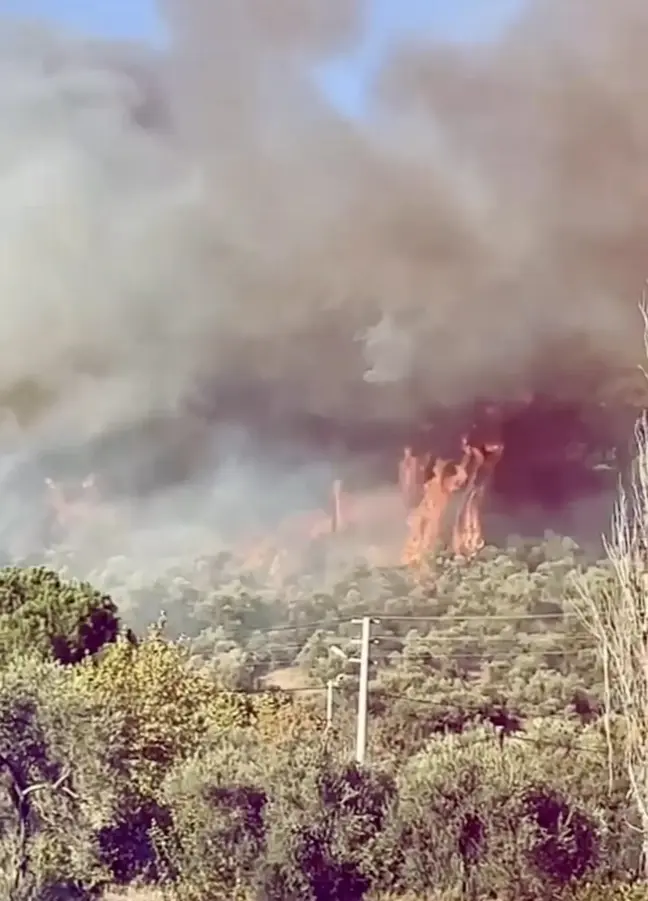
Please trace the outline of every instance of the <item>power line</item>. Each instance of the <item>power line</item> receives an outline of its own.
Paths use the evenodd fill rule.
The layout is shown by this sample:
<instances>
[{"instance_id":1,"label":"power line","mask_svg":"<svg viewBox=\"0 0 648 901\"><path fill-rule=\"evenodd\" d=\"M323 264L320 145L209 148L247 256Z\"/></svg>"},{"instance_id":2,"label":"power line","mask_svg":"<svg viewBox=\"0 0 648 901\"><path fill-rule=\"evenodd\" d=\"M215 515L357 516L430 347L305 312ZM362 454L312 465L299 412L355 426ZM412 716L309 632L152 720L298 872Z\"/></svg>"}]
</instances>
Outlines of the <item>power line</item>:
<instances>
[{"instance_id":1,"label":"power line","mask_svg":"<svg viewBox=\"0 0 648 901\"><path fill-rule=\"evenodd\" d=\"M441 632L416 638L410 646L416 648L422 645L439 643L464 642L497 642L511 644L524 642L528 644L535 639L535 643L541 645L543 641L551 641L555 643L560 640L571 638L575 643L587 639L592 647L596 646L585 632L581 634L561 633L525 633L524 635L508 636L492 633L471 634L463 633ZM406 639L388 635L380 635L375 638L387 642L401 642L406 649Z\"/></svg>"},{"instance_id":2,"label":"power line","mask_svg":"<svg viewBox=\"0 0 648 901\"><path fill-rule=\"evenodd\" d=\"M380 613L373 614L383 622L393 621L402 622L434 622L446 620L460 622L479 622L504 621L514 622L523 621L539 621L568 619L579 619L578 614L574 612L564 611L565 612L529 614L520 613L502 614L474 614L466 615L442 614L422 616L406 615L384 615Z\"/></svg>"},{"instance_id":3,"label":"power line","mask_svg":"<svg viewBox=\"0 0 648 901\"><path fill-rule=\"evenodd\" d=\"M497 733L473 738L472 744L477 744L495 741L518 741L540 747L550 747L562 750L593 754L597 756L607 756L607 751L548 739L535 738L524 733L524 728L507 730ZM551 714L519 713L507 709L505 704L491 701L496 709L499 705L501 713L507 713L522 720L542 720L565 721L566 714ZM379 699L388 698L436 707L440 710L451 705L429 699L416 698L406 695L396 695L380 692ZM274 690L280 694L293 694L306 693L311 694L327 692L327 686L298 686L285 689L281 688ZM453 736L466 738L471 737L471 730L467 728L457 732L446 730L431 734L429 738ZM273 689L240 689L228 693L249 696L269 695L273 693ZM486 714L485 704L480 708L461 703L464 712L469 712Z\"/></svg>"},{"instance_id":4,"label":"power line","mask_svg":"<svg viewBox=\"0 0 648 901\"><path fill-rule=\"evenodd\" d=\"M433 648L417 653L406 653L401 650L383 650L381 656L383 660L396 656L409 676L411 671L405 669L408 662L421 665L421 675L425 674L424 665L433 661L444 660L454 661L474 658L481 659L485 662L499 662L512 661L524 658L539 660L546 658L573 658L584 653L594 653L597 646L589 645L576 648L560 649L541 649L525 648L505 650L482 648L470 649L458 648L441 652ZM290 668L301 666L297 661L300 652L304 650L303 646L297 646L295 650L287 649L279 649L266 651L241 649L241 658L238 662L244 667L248 664L280 664ZM230 652L220 652L215 659L220 662L226 662ZM326 662L326 659L319 658L319 662ZM393 670L393 663L387 671Z\"/></svg>"},{"instance_id":5,"label":"power line","mask_svg":"<svg viewBox=\"0 0 648 901\"><path fill-rule=\"evenodd\" d=\"M310 685L286 687L287 688L273 685L267 685L269 686L252 689L222 689L222 693L227 694L251 696L278 694L322 693L327 691L326 686Z\"/></svg>"},{"instance_id":6,"label":"power line","mask_svg":"<svg viewBox=\"0 0 648 901\"><path fill-rule=\"evenodd\" d=\"M264 655L267 657L280 655L289 652L295 652L299 653L305 649L305 643L298 644L288 644L268 645L262 648L251 648L247 646L234 644L231 648L221 649L217 651L218 655L225 656L233 652L239 652L244 656L255 656ZM208 647L206 650L211 651L216 649Z\"/></svg>"},{"instance_id":7,"label":"power line","mask_svg":"<svg viewBox=\"0 0 648 901\"><path fill-rule=\"evenodd\" d=\"M326 627L334 628L341 625L352 624L353 619L361 615L367 615L378 618L382 622L411 622L430 623L446 621L451 622L473 622L477 623L500 622L508 622L514 624L520 621L552 621L568 619L579 619L578 614L574 612L539 613L479 614L462 615L458 614L411 615L407 614L403 615L384 614L378 611L368 613L356 614L351 613L347 616L257 628L250 628L250 638L260 635L279 634L295 631L315 629ZM224 624L224 628L245 628L245 623L232 622ZM214 628L218 628L220 624L214 624Z\"/></svg>"},{"instance_id":8,"label":"power line","mask_svg":"<svg viewBox=\"0 0 648 901\"><path fill-rule=\"evenodd\" d=\"M565 719L566 713L544 714L517 710L514 706L509 706L510 702L505 699L492 698L486 697L479 703L450 698L442 700L431 698L423 698L402 692L398 693L383 690L379 685L374 685L373 695L376 700L387 698L394 700L401 700L438 709L449 708L455 705L460 706L465 712L483 713L489 704L503 712L507 712L522 719Z\"/></svg>"},{"instance_id":9,"label":"power line","mask_svg":"<svg viewBox=\"0 0 648 901\"><path fill-rule=\"evenodd\" d=\"M451 736L462 739L468 745L466 739L470 739L470 746L498 742L503 753L505 753L506 747L511 741L518 741L538 747L550 747L565 751L589 754L599 757L607 757L607 751L603 749L598 749L570 743L564 743L547 739L537 739L531 736L522 734L518 731L505 733L503 742L501 734L472 736L469 730L457 733L447 732L437 734L436 738L447 738ZM434 740L435 736L431 735L430 741Z\"/></svg>"},{"instance_id":10,"label":"power line","mask_svg":"<svg viewBox=\"0 0 648 901\"><path fill-rule=\"evenodd\" d=\"M279 625L249 630L248 641L260 635L279 634L294 631L316 629L327 626L332 628L344 624L351 623L352 617L348 617L333 619L326 619L315 621L300 623ZM245 627L243 623L230 622L222 625L223 628L234 630ZM218 629L222 624L214 624L211 628ZM224 638L225 641L230 639Z\"/></svg>"},{"instance_id":11,"label":"power line","mask_svg":"<svg viewBox=\"0 0 648 901\"><path fill-rule=\"evenodd\" d=\"M476 744L480 741L501 740L503 736L507 741L515 740L532 744L536 746L553 747L606 756L607 750L588 748L572 744L565 744L551 739L535 738L524 733L524 727L516 729L504 729L502 733L484 736L474 740ZM481 706L456 702L462 711L483 715L485 720L489 720L487 706L489 702L493 705L493 714L499 713L508 714L519 721L532 720L548 720L564 722L567 718L567 712L551 714L524 713L508 708L506 703L498 702L492 699L486 699ZM388 698L433 707L440 711L451 708L451 704L432 700L409 696L404 694L393 694L380 692L376 699ZM464 730L456 734L446 730L440 734L470 735L470 730ZM573 719L577 716L574 712Z\"/></svg>"},{"instance_id":12,"label":"power line","mask_svg":"<svg viewBox=\"0 0 648 901\"><path fill-rule=\"evenodd\" d=\"M511 740L525 742L533 745L537 747L553 747L568 751L575 751L581 753L587 753L599 756L607 757L607 750L601 749L589 748L572 744L566 744L548 739L537 739L527 735L521 734L517 731L506 735L506 741Z\"/></svg>"},{"instance_id":13,"label":"power line","mask_svg":"<svg viewBox=\"0 0 648 901\"><path fill-rule=\"evenodd\" d=\"M459 708L462 712L487 716L491 705L493 714L499 713L507 714L520 720L547 720L564 722L570 718L578 720L578 713L566 709L560 712L550 714L527 709L519 709L514 706L509 706L510 701L485 697L481 703L471 703L462 699L452 698L443 699L423 698L402 693L396 693L385 691L378 685L371 687L371 697L374 702L388 699L433 708L435 712L454 712ZM228 694L256 696L260 695L277 694L323 693L327 691L327 685L303 685L284 688L270 685L270 686L251 689L222 689L222 693ZM358 687L345 684L345 694L350 690L355 694ZM506 734L518 736L521 730L515 730Z\"/></svg>"},{"instance_id":14,"label":"power line","mask_svg":"<svg viewBox=\"0 0 648 901\"><path fill-rule=\"evenodd\" d=\"M446 660L455 660L459 658L476 658L481 657L496 660L512 660L524 656L533 657L537 659L544 657L554 658L565 657L573 657L583 652L594 652L597 648L593 645L572 649L558 649L552 650L532 649L506 650L498 651L481 648L472 650L468 649L457 649L453 651L438 652L433 649L419 654L403 655L403 662L412 661L421 663L431 659ZM395 654L402 655L397 650L387 653Z\"/></svg>"}]
</instances>

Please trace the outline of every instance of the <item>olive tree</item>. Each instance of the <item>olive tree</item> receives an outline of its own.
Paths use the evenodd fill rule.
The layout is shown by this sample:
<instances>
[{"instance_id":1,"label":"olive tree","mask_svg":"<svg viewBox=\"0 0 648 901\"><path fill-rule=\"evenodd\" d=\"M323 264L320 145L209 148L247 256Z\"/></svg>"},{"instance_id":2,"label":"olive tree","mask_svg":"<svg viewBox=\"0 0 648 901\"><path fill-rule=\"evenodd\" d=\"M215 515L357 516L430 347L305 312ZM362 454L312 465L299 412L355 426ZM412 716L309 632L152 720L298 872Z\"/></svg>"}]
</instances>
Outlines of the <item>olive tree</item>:
<instances>
[{"instance_id":1,"label":"olive tree","mask_svg":"<svg viewBox=\"0 0 648 901\"><path fill-rule=\"evenodd\" d=\"M113 725L105 712L74 684L70 671L57 663L26 657L13 659L0 673L0 896L15 901L37 897L43 892L64 889L70 898L81 895L103 881L104 874L97 851L96 835L99 829L111 820L114 804L109 760Z\"/></svg>"}]
</instances>

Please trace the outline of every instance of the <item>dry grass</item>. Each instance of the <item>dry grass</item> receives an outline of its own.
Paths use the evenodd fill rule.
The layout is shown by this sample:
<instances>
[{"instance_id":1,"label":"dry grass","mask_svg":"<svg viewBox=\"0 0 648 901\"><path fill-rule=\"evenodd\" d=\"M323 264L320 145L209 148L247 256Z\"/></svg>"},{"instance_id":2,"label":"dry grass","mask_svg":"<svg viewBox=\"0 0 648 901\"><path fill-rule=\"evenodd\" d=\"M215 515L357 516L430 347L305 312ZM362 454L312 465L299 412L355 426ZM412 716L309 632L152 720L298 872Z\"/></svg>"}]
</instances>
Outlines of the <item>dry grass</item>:
<instances>
[{"instance_id":1,"label":"dry grass","mask_svg":"<svg viewBox=\"0 0 648 901\"><path fill-rule=\"evenodd\" d=\"M151 888L131 889L125 891L113 890L109 890L103 897L103 901L164 901L162 893L155 889Z\"/></svg>"}]
</instances>

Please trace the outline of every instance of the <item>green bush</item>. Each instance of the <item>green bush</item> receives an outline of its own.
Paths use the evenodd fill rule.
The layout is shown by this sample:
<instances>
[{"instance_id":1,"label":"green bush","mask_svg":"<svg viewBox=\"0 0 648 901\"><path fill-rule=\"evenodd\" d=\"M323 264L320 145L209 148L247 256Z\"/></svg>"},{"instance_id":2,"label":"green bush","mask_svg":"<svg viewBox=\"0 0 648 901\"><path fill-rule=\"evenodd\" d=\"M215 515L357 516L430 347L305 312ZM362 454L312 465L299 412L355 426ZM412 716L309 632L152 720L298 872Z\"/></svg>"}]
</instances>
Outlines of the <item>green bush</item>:
<instances>
[{"instance_id":1,"label":"green bush","mask_svg":"<svg viewBox=\"0 0 648 901\"><path fill-rule=\"evenodd\" d=\"M222 691L203 668L192 666L186 649L165 639L158 628L154 628L136 645L123 636L107 647L98 658L89 660L74 669L73 676L76 684L92 701L110 714L114 721L111 743L113 764L112 781L118 791L119 804L113 821L101 831L99 838L102 859L109 867L116 883L127 884L137 877L153 881L160 875L153 834L168 829L169 815L161 799L161 789L165 776L178 764L194 755L209 735L237 726L248 726L254 721L253 705L249 696Z\"/></svg>"},{"instance_id":2,"label":"green bush","mask_svg":"<svg viewBox=\"0 0 648 901\"><path fill-rule=\"evenodd\" d=\"M609 824L605 822L606 782L605 755L594 756L592 765L569 755L567 740L577 729L554 727L554 739L562 731L562 742L552 746L552 729L544 725L544 740L548 747L544 749L532 733L518 740L511 739L502 747L487 728L431 740L426 749L406 762L399 772L397 802L393 804L391 817L378 842L382 870L377 883L387 890L428 892L434 889L480 893L494 891L505 897L544 898L548 893L558 898L572 883L619 868L616 845L617 835L611 841ZM604 740L600 732L580 730L580 751L603 750ZM637 845L630 828L626 824L623 840Z\"/></svg>"},{"instance_id":3,"label":"green bush","mask_svg":"<svg viewBox=\"0 0 648 901\"><path fill-rule=\"evenodd\" d=\"M176 763L194 754L210 731L249 725L253 718L253 702L248 695L222 691L204 668L191 665L187 650L177 643L167 641L156 626L137 645L122 637L106 649L97 659L87 661L75 670L74 677L96 702L113 713L118 724L112 739L121 774L139 797L155 798L165 776Z\"/></svg>"},{"instance_id":4,"label":"green bush","mask_svg":"<svg viewBox=\"0 0 648 901\"><path fill-rule=\"evenodd\" d=\"M359 769L353 764L334 758L324 749L302 747L296 749L273 773L265 815L266 829L266 852L255 879L257 895L269 901L350 901L362 898L373 884L376 859L374 849L396 789L390 776L377 770Z\"/></svg>"},{"instance_id":5,"label":"green bush","mask_svg":"<svg viewBox=\"0 0 648 901\"><path fill-rule=\"evenodd\" d=\"M255 733L234 733L221 739L215 746L179 767L165 783L165 799L173 817L174 841L164 849L177 868L174 879L183 897L197 901L232 897L236 890L271 901L351 901L362 898L374 882L372 848L382 828L395 787L389 776L333 759L319 742L309 746L301 742L276 750L272 756L264 756L264 745Z\"/></svg>"},{"instance_id":6,"label":"green bush","mask_svg":"<svg viewBox=\"0 0 648 901\"><path fill-rule=\"evenodd\" d=\"M609 773L605 736L599 724L600 668L592 642L569 612L573 573L585 563L569 541L548 540L542 547L487 548L469 564L440 557L432 574L398 568L357 567L349 576L315 591L311 580L297 578L279 592L203 565L154 587L156 609L170 605L168 621L177 632L189 618L191 642L174 642L154 628L138 642L121 631L114 602L87 584L67 583L50 569L0 569L0 747L25 785L35 786L29 808L26 853L15 857L21 817L9 789L17 782L6 764L0 782L0 868L15 874L15 860L26 860L15 899L83 895L104 883L169 883L181 901L251 898L267 901L358 901L363 897L464 898L497 894L498 901L532 901L547 897L572 901L635 901L646 896L640 886L619 883L639 870L641 839L620 752ZM329 653L332 642L352 653L359 627L347 619L369 613L384 617L375 632L376 677L370 692L369 759L377 763L361 770L349 763L357 705L357 672L350 664L335 693L334 728L324 731L324 693L257 693L266 670L298 662L321 688L346 667ZM587 571L596 584L610 579L610 569L598 564ZM139 595L142 622L150 600L145 585ZM280 622L277 633L261 631ZM620 742L614 726L613 751Z\"/></svg>"},{"instance_id":7,"label":"green bush","mask_svg":"<svg viewBox=\"0 0 648 901\"><path fill-rule=\"evenodd\" d=\"M264 817L266 803L267 761L255 736L247 730L235 730L220 737L209 747L177 766L164 782L163 800L172 817L172 828L157 834L157 852L166 865L165 877L172 882L180 896L187 901L209 901L213 898L231 898L238 887L252 885L254 868L258 865L264 849L266 828Z\"/></svg>"}]
</instances>

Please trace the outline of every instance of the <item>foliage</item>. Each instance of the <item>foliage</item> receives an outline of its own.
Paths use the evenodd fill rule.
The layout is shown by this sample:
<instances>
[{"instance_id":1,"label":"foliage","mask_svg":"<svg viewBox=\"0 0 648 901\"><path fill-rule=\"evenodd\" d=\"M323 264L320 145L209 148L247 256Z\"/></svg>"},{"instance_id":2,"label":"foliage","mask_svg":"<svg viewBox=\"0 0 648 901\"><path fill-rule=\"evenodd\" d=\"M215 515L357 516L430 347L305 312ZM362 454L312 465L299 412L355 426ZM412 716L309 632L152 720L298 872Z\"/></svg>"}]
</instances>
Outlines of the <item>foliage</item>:
<instances>
[{"instance_id":1,"label":"foliage","mask_svg":"<svg viewBox=\"0 0 648 901\"><path fill-rule=\"evenodd\" d=\"M591 637L574 611L581 581L608 592L614 572L606 562L589 561L570 541L549 536L541 547L513 541L506 552L487 547L470 563L440 556L426 572L359 565L348 575L318 587L298 578L278 591L245 575L238 582L214 560L152 587L131 588L126 607L132 623L145 621L137 602L168 610L166 628L152 627L138 640L122 633L75 667L54 667L88 718L90 743L110 725L109 755L104 758L107 818L80 829L88 884L107 878L124 886L140 880L173 888L182 901L221 899L355 899L383 894L471 898L476 893L498 892L501 899L571 898L575 891L604 892L612 881L628 883L640 872L641 838L622 760L624 719L601 721L602 671ZM351 764L357 700L357 626L353 618L374 615L369 723L369 767L359 770ZM266 690L265 678L276 670L291 675L289 691ZM334 726L325 729L325 681L334 679ZM56 681L42 677L42 711ZM73 801L50 789L47 804L64 805Z\"/></svg>"},{"instance_id":2,"label":"foliage","mask_svg":"<svg viewBox=\"0 0 648 901\"><path fill-rule=\"evenodd\" d=\"M106 648L98 658L85 661L74 670L73 677L77 688L109 715L113 723L111 738L112 781L118 793L119 804L111 824L102 829L98 838L103 861L109 866L115 881L125 883L138 876L154 878L158 872L154 833L168 827L168 814L160 802L160 790L164 777L176 763L193 755L210 732L251 724L254 706L249 696L222 691L205 670L191 664L188 648L164 639L160 629L152 628L142 641L135 643L123 636Z\"/></svg>"},{"instance_id":3,"label":"foliage","mask_svg":"<svg viewBox=\"0 0 648 901\"><path fill-rule=\"evenodd\" d=\"M330 756L322 744L307 746L300 742L278 750L271 758L263 757L259 735L238 732L224 737L214 746L178 767L165 783L165 797L174 818L174 844L164 849L180 868L176 880L183 897L199 900L230 896L237 890L271 899L359 899L371 883L372 847L387 814L388 803L396 788L388 775L363 771Z\"/></svg>"},{"instance_id":4,"label":"foliage","mask_svg":"<svg viewBox=\"0 0 648 901\"><path fill-rule=\"evenodd\" d=\"M396 791L392 778L384 772L359 769L345 761L337 759L321 746L312 750L298 746L291 756L280 761L272 779L273 791L266 808L266 852L255 879L258 894L269 901L326 901L351 901L362 898L371 886L375 863L374 846L386 819L389 803Z\"/></svg>"},{"instance_id":5,"label":"foliage","mask_svg":"<svg viewBox=\"0 0 648 901\"><path fill-rule=\"evenodd\" d=\"M248 725L253 715L253 705L247 695L224 691L200 668L189 665L189 655L186 648L166 640L158 629L153 628L143 640L135 644L123 637L105 650L98 660L85 662L74 675L100 705L114 714L117 722L112 741L120 774L127 776L131 785L141 797L155 797L164 776L177 761L194 753L210 730Z\"/></svg>"},{"instance_id":6,"label":"foliage","mask_svg":"<svg viewBox=\"0 0 648 901\"><path fill-rule=\"evenodd\" d=\"M609 883L585 883L578 886L570 895L569 901L645 901L648 897L648 890L645 884L639 883Z\"/></svg>"},{"instance_id":7,"label":"foliage","mask_svg":"<svg viewBox=\"0 0 648 901\"><path fill-rule=\"evenodd\" d=\"M88 889L102 881L107 875L100 865L95 839L97 830L111 819L115 804L110 777L110 739L112 728L111 719L76 688L69 672L59 665L34 658L13 663L0 674L0 877L1 896L15 901L36 897L38 893L62 885L71 895L73 888Z\"/></svg>"},{"instance_id":8,"label":"foliage","mask_svg":"<svg viewBox=\"0 0 648 901\"><path fill-rule=\"evenodd\" d=\"M522 897L543 897L550 885L552 897L590 872L605 872L618 850L607 823L602 820L600 810L605 800L605 741L600 729L579 734L579 755L590 754L594 765L583 766L582 758L564 754L577 729L547 728L546 722L528 730L524 737L500 743L486 727L461 734L435 738L400 769L398 801L389 829L382 837L383 880L388 887L426 892L437 886L449 890L461 883L465 892L497 891L504 894L514 886ZM630 829L625 829L625 840L630 839ZM547 749L539 752L543 740Z\"/></svg>"},{"instance_id":9,"label":"foliage","mask_svg":"<svg viewBox=\"0 0 648 901\"><path fill-rule=\"evenodd\" d=\"M4 665L12 654L38 653L47 659L53 659L65 664L76 664L88 655L95 654L106 644L116 640L120 627L117 608L111 598L94 589L87 582L66 582L53 570L43 567L18 568L13 566L0 569L0 665Z\"/></svg>"},{"instance_id":10,"label":"foliage","mask_svg":"<svg viewBox=\"0 0 648 901\"><path fill-rule=\"evenodd\" d=\"M265 839L264 810L267 800L264 784L266 780L265 762L260 745L249 731L235 730L228 735L222 735L208 750L203 750L179 765L168 775L163 787L163 797L173 817L173 832L159 837L162 854L171 863L165 874L188 901L208 901L213 897L229 897L242 882L250 882L252 873L262 851Z\"/></svg>"},{"instance_id":11,"label":"foliage","mask_svg":"<svg viewBox=\"0 0 648 901\"><path fill-rule=\"evenodd\" d=\"M620 711L623 715L623 757L634 800L640 814L644 845L644 868L648 876L648 799L646 791L648 710L648 665L646 639L646 530L648 522L648 418L645 412L637 424L635 433L637 448L632 474L632 489L629 497L622 486L614 515L611 539L605 543L615 576L611 585L601 588L583 575L580 581L580 602L577 609L596 642L603 666L606 723L613 714ZM648 349L648 317L644 308L645 337Z\"/></svg>"}]
</instances>

